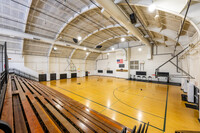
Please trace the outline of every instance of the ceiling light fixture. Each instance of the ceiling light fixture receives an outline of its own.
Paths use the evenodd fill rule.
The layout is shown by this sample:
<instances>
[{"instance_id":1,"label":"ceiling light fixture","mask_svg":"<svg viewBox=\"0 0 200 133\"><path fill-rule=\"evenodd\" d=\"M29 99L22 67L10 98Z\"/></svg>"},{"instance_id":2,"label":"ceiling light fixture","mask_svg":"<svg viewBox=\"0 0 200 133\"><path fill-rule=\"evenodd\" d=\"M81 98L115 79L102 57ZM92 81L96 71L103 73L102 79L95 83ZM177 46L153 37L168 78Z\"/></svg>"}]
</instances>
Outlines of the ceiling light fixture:
<instances>
[{"instance_id":1,"label":"ceiling light fixture","mask_svg":"<svg viewBox=\"0 0 200 133\"><path fill-rule=\"evenodd\" d=\"M110 55L110 53L107 53L107 55Z\"/></svg>"},{"instance_id":2,"label":"ceiling light fixture","mask_svg":"<svg viewBox=\"0 0 200 133\"><path fill-rule=\"evenodd\" d=\"M58 47L53 47L53 51L54 49L56 52L57 48Z\"/></svg>"},{"instance_id":3,"label":"ceiling light fixture","mask_svg":"<svg viewBox=\"0 0 200 133\"><path fill-rule=\"evenodd\" d=\"M138 24L135 24L136 29L137 28L141 26L141 23L136 23Z\"/></svg>"},{"instance_id":4,"label":"ceiling light fixture","mask_svg":"<svg viewBox=\"0 0 200 133\"><path fill-rule=\"evenodd\" d=\"M87 48L85 47L82 49L87 50Z\"/></svg>"},{"instance_id":5,"label":"ceiling light fixture","mask_svg":"<svg viewBox=\"0 0 200 133\"><path fill-rule=\"evenodd\" d=\"M79 37L77 38L79 41L83 39L82 38L81 36L77 36Z\"/></svg>"},{"instance_id":6,"label":"ceiling light fixture","mask_svg":"<svg viewBox=\"0 0 200 133\"><path fill-rule=\"evenodd\" d=\"M14 38L16 36L10 35L10 37Z\"/></svg>"},{"instance_id":7,"label":"ceiling light fixture","mask_svg":"<svg viewBox=\"0 0 200 133\"><path fill-rule=\"evenodd\" d=\"M113 51L116 49L113 47L112 50Z\"/></svg>"},{"instance_id":8,"label":"ceiling light fixture","mask_svg":"<svg viewBox=\"0 0 200 133\"><path fill-rule=\"evenodd\" d=\"M158 18L159 17L158 13L154 18Z\"/></svg>"},{"instance_id":9,"label":"ceiling light fixture","mask_svg":"<svg viewBox=\"0 0 200 133\"><path fill-rule=\"evenodd\" d=\"M139 53L141 50L142 52L142 48L138 48Z\"/></svg>"},{"instance_id":10,"label":"ceiling light fixture","mask_svg":"<svg viewBox=\"0 0 200 133\"><path fill-rule=\"evenodd\" d=\"M126 39L125 38L121 38L121 42L124 42Z\"/></svg>"},{"instance_id":11,"label":"ceiling light fixture","mask_svg":"<svg viewBox=\"0 0 200 133\"><path fill-rule=\"evenodd\" d=\"M86 55L89 55L89 52L86 52Z\"/></svg>"},{"instance_id":12,"label":"ceiling light fixture","mask_svg":"<svg viewBox=\"0 0 200 133\"><path fill-rule=\"evenodd\" d=\"M149 12L154 12L156 8L155 4L151 4L148 8Z\"/></svg>"}]
</instances>

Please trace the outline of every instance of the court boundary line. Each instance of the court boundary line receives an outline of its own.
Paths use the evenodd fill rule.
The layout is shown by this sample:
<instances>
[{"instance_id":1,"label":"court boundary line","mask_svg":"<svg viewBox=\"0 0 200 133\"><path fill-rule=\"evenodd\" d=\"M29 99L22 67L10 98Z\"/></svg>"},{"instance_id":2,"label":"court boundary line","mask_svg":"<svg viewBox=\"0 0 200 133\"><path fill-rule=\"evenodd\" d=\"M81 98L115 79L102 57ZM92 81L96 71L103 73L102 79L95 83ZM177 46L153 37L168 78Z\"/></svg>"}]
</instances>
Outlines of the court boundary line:
<instances>
[{"instance_id":1,"label":"court boundary line","mask_svg":"<svg viewBox=\"0 0 200 133\"><path fill-rule=\"evenodd\" d=\"M67 91L82 98L85 99L86 99L92 102L104 107L118 113L125 116L137 121L147 124L146 122L142 121L139 120L133 117L123 113L114 109L108 107L100 103L94 101L82 96L71 91L65 89L61 87L56 86L54 83L52 83L50 84L65 91ZM163 131L163 129L160 129L160 128L150 124L148 125L158 130Z\"/></svg>"},{"instance_id":2,"label":"court boundary line","mask_svg":"<svg viewBox=\"0 0 200 133\"><path fill-rule=\"evenodd\" d=\"M158 82L159 81L154 81L150 80L152 81L140 80L135 80L125 79L131 81L141 82L152 83L157 84L170 85L177 86L181 86L181 84L180 83L172 82L169 83L160 81Z\"/></svg>"},{"instance_id":3,"label":"court boundary line","mask_svg":"<svg viewBox=\"0 0 200 133\"><path fill-rule=\"evenodd\" d=\"M145 113L151 115L155 117L157 117L161 119L165 119L162 117L157 115L144 111L141 110L137 108L133 107L126 103L125 103L122 101L117 97L116 98L115 91L116 89L113 90L113 95L118 101L127 106L134 109Z\"/></svg>"},{"instance_id":4,"label":"court boundary line","mask_svg":"<svg viewBox=\"0 0 200 133\"><path fill-rule=\"evenodd\" d=\"M116 101L112 104L111 104L109 108L114 105L114 104L118 102L119 101ZM107 109L106 107L105 109L104 109L101 111L99 112L101 113Z\"/></svg>"},{"instance_id":5,"label":"court boundary line","mask_svg":"<svg viewBox=\"0 0 200 133\"><path fill-rule=\"evenodd\" d=\"M166 100L157 99L150 97L140 95L136 94L132 93L134 94L130 93L129 93L122 91L121 91L117 89L117 91L124 93L128 95L133 95L146 98L156 100L154 101L159 101L157 100L164 102L165 104ZM130 90L130 89L129 88L129 90Z\"/></svg>"},{"instance_id":6,"label":"court boundary line","mask_svg":"<svg viewBox=\"0 0 200 133\"><path fill-rule=\"evenodd\" d=\"M167 106L168 108L167 104L168 106L168 101L169 89L169 85L167 85L167 92L166 101L165 110L164 121L163 130L165 133L166 127L166 123L167 111Z\"/></svg>"}]
</instances>

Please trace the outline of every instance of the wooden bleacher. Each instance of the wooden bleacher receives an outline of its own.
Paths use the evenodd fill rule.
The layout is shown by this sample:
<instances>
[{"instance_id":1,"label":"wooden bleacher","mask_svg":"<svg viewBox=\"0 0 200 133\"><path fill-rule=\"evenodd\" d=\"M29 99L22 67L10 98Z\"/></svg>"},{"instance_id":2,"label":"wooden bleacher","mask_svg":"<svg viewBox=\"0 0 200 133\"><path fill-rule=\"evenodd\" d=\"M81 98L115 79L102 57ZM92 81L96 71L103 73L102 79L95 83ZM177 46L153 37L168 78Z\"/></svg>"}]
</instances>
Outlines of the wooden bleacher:
<instances>
[{"instance_id":1,"label":"wooden bleacher","mask_svg":"<svg viewBox=\"0 0 200 133\"><path fill-rule=\"evenodd\" d=\"M95 132L109 132L113 133L115 132L120 133L126 127L119 123L93 110L88 108L85 106L62 94L46 86L41 84L38 82L26 79L19 76L13 75L9 75L6 93L2 112L1 119L2 120L9 124L12 129L12 132L20 133L31 132L33 133L36 132L40 133L45 132L50 132L54 133L65 132L75 133L82 132L88 133ZM127 132L131 132L131 129L127 128Z\"/></svg>"}]
</instances>

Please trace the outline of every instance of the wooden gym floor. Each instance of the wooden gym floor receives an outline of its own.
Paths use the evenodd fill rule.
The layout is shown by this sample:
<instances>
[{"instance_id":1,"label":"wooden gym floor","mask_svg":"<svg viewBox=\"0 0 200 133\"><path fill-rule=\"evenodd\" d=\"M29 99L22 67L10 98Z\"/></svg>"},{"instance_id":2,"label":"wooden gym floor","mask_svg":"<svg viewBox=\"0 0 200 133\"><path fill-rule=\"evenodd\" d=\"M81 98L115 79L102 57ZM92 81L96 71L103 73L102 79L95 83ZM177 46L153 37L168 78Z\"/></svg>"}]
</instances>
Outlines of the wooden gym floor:
<instances>
[{"instance_id":1,"label":"wooden gym floor","mask_svg":"<svg viewBox=\"0 0 200 133\"><path fill-rule=\"evenodd\" d=\"M161 84L150 83L135 81L130 81L125 79L121 79L110 77L89 76L89 77L66 79L46 82L42 82L42 84L46 85L87 106L113 119L130 128L131 128L135 125L139 125L139 123L143 122L150 122L149 133L174 133L175 130L189 130L200 131L200 124L198 121L198 110L186 108L184 103L181 99L182 90L180 90L180 86L165 85Z\"/></svg>"}]
</instances>

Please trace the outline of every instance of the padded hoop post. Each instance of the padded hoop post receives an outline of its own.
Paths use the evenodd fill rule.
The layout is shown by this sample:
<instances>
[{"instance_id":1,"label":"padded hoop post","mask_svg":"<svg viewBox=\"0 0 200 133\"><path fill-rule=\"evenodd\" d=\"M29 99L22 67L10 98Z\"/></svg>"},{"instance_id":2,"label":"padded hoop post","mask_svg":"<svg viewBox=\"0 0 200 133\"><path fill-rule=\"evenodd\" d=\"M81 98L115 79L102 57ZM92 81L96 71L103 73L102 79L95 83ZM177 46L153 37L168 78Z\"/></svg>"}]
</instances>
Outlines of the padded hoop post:
<instances>
[{"instance_id":1,"label":"padded hoop post","mask_svg":"<svg viewBox=\"0 0 200 133\"><path fill-rule=\"evenodd\" d=\"M4 131L6 133L12 133L12 130L8 123L4 122L5 121L0 120L0 129Z\"/></svg>"}]
</instances>

